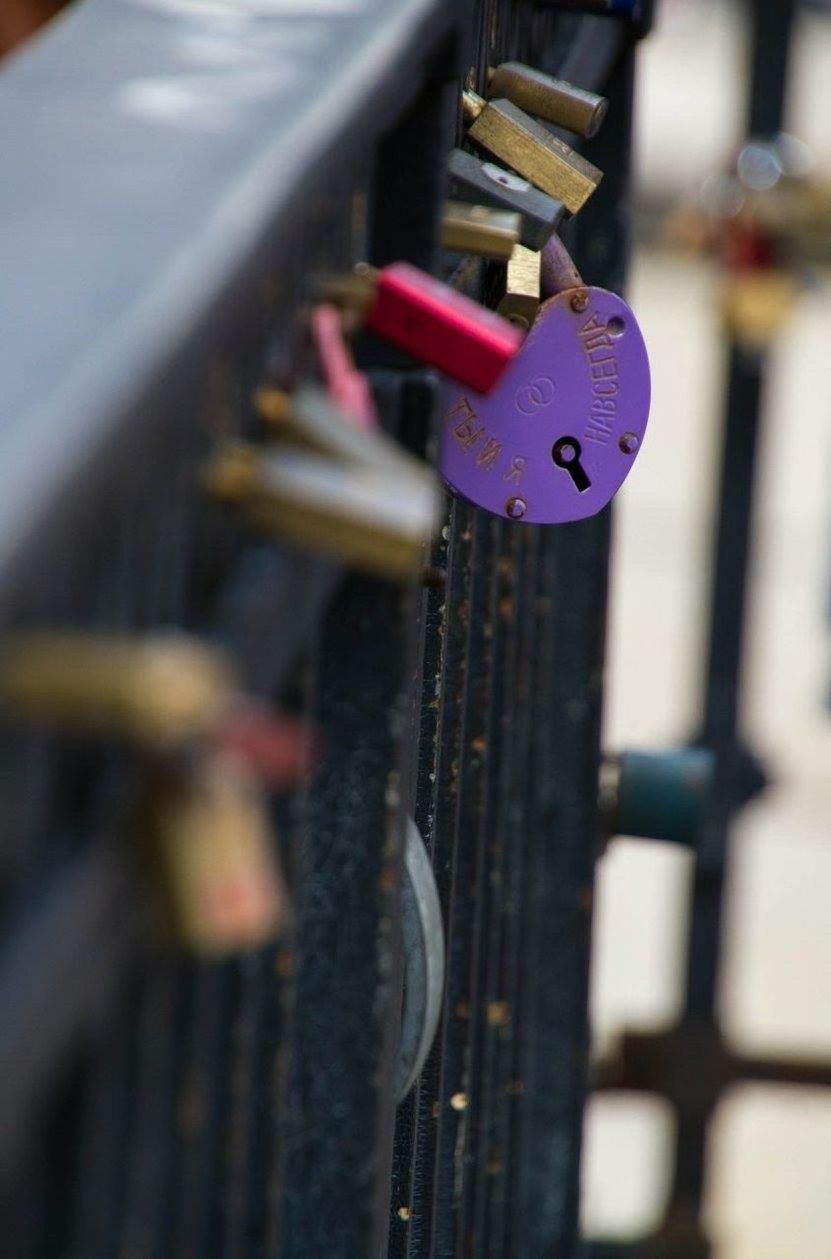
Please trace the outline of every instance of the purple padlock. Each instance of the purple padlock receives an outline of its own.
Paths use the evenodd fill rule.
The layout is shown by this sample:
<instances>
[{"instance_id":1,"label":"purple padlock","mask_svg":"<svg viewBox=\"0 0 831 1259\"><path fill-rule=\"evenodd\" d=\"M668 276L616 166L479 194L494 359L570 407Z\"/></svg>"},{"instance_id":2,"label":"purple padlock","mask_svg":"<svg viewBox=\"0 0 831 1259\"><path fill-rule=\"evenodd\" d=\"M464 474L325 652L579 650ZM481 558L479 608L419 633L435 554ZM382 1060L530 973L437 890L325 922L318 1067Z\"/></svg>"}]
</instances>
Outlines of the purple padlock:
<instances>
[{"instance_id":1,"label":"purple padlock","mask_svg":"<svg viewBox=\"0 0 831 1259\"><path fill-rule=\"evenodd\" d=\"M485 396L452 384L446 388L438 470L452 490L493 514L528 523L558 524L590 517L606 506L622 485L642 444L650 407L650 372L644 341L632 311L617 294L583 285L561 292L544 303L524 343L495 388Z\"/></svg>"}]
</instances>

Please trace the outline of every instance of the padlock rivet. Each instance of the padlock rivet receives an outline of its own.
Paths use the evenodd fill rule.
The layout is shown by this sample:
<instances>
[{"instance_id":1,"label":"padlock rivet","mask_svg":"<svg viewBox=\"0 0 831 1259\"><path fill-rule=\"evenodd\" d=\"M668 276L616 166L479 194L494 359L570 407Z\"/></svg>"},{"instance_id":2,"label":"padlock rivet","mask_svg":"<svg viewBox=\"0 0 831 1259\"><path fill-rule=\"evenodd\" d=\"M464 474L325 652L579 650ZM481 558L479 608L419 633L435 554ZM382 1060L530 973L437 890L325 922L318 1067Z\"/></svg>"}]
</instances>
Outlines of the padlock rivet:
<instances>
[{"instance_id":1,"label":"padlock rivet","mask_svg":"<svg viewBox=\"0 0 831 1259\"><path fill-rule=\"evenodd\" d=\"M584 312L587 308L589 303L589 296L587 292L580 290L573 295L570 302L572 310L578 313Z\"/></svg>"},{"instance_id":2,"label":"padlock rivet","mask_svg":"<svg viewBox=\"0 0 831 1259\"><path fill-rule=\"evenodd\" d=\"M639 440L636 434L629 432L625 432L619 440L619 449L626 454L632 454L637 451L639 444Z\"/></svg>"},{"instance_id":3,"label":"padlock rivet","mask_svg":"<svg viewBox=\"0 0 831 1259\"><path fill-rule=\"evenodd\" d=\"M513 519L521 519L525 514L527 510L527 504L522 498L516 497L511 497L506 504L506 511L508 516Z\"/></svg>"}]
</instances>

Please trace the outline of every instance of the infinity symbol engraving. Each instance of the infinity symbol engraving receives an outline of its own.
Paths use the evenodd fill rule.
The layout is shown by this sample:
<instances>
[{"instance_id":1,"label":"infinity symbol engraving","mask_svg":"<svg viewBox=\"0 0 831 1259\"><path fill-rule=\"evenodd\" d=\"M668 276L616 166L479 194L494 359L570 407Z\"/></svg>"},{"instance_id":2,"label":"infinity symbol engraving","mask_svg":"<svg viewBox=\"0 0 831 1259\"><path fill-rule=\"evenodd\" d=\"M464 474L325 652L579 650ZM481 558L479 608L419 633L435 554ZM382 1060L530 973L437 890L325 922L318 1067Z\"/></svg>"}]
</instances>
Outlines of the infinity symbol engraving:
<instances>
[{"instance_id":1,"label":"infinity symbol engraving","mask_svg":"<svg viewBox=\"0 0 831 1259\"><path fill-rule=\"evenodd\" d=\"M556 389L555 383L549 376L538 376L520 386L515 396L515 406L522 414L529 415L549 404L553 400Z\"/></svg>"}]
</instances>

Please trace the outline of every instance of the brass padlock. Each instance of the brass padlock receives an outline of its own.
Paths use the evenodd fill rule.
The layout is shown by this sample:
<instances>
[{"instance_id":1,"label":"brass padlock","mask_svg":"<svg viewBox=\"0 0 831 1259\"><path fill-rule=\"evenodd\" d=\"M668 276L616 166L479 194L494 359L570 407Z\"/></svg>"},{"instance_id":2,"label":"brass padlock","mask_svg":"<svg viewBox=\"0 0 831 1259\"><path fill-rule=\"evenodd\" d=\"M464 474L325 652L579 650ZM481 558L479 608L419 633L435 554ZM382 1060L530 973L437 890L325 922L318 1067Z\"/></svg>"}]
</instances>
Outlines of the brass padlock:
<instances>
[{"instance_id":1,"label":"brass padlock","mask_svg":"<svg viewBox=\"0 0 831 1259\"><path fill-rule=\"evenodd\" d=\"M445 204L442 227L442 245L449 250L473 254L497 260L506 260L510 258L519 239L521 224L521 216L514 212L494 209L481 205L472 205L461 202L449 201Z\"/></svg>"},{"instance_id":2,"label":"brass padlock","mask_svg":"<svg viewBox=\"0 0 831 1259\"><path fill-rule=\"evenodd\" d=\"M793 310L798 292L798 284L792 272L780 268L768 267L733 271L726 276L720 293L723 321L731 337L746 350L760 352L768 348L787 322Z\"/></svg>"},{"instance_id":3,"label":"brass padlock","mask_svg":"<svg viewBox=\"0 0 831 1259\"><path fill-rule=\"evenodd\" d=\"M344 563L381 576L403 581L420 573L439 518L439 492L434 472L401 451L395 462L338 460L311 454L284 444L264 450L242 444L224 447L205 472L205 484L212 494L238 506L250 527L283 538L301 548L339 558Z\"/></svg>"},{"instance_id":4,"label":"brass padlock","mask_svg":"<svg viewBox=\"0 0 831 1259\"><path fill-rule=\"evenodd\" d=\"M0 641L0 712L8 716L45 724L55 729L95 736L116 736L143 747L167 749L206 735L214 728L235 690L232 670L221 653L187 634L157 633L140 638L69 631L34 631L4 636Z\"/></svg>"},{"instance_id":5,"label":"brass padlock","mask_svg":"<svg viewBox=\"0 0 831 1259\"><path fill-rule=\"evenodd\" d=\"M256 409L268 427L270 435L355 467L373 467L393 473L404 468L419 476L425 472L425 466L410 455L381 429L371 430L357 426L318 387L307 385L291 395L272 387L262 387L256 391L254 402Z\"/></svg>"},{"instance_id":6,"label":"brass padlock","mask_svg":"<svg viewBox=\"0 0 831 1259\"><path fill-rule=\"evenodd\" d=\"M263 946L287 928L290 918L290 901L280 864L266 797L259 776L239 757L224 751L208 750L194 759L163 767L150 775L134 821L137 843L155 887L159 890L163 925L179 944L200 955L219 956Z\"/></svg>"},{"instance_id":7,"label":"brass padlock","mask_svg":"<svg viewBox=\"0 0 831 1259\"><path fill-rule=\"evenodd\" d=\"M541 254L536 251L517 246L506 267L505 286L504 292L497 306L499 312L527 332L537 317L541 301Z\"/></svg>"},{"instance_id":8,"label":"brass padlock","mask_svg":"<svg viewBox=\"0 0 831 1259\"><path fill-rule=\"evenodd\" d=\"M581 89L519 62L506 62L488 71L488 92L491 97L505 99L527 112L586 138L591 138L597 133L607 112L608 101L601 96Z\"/></svg>"},{"instance_id":9,"label":"brass padlock","mask_svg":"<svg viewBox=\"0 0 831 1259\"><path fill-rule=\"evenodd\" d=\"M544 125L529 117L509 101L499 100L487 102L473 92L465 91L463 95L463 111L469 125L468 137L498 158L550 196L561 201L571 214L578 212L594 192L602 178L602 172L547 130Z\"/></svg>"}]
</instances>

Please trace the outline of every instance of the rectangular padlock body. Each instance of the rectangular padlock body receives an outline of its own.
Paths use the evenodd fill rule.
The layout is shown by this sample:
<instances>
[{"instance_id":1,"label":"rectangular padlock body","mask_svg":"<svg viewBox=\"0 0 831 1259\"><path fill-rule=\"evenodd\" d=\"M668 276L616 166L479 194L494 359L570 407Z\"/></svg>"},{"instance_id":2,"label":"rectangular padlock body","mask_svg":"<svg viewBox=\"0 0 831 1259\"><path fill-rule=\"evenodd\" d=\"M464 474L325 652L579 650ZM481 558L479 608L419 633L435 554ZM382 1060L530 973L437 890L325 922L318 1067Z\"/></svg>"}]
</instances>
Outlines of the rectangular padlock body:
<instances>
[{"instance_id":1,"label":"rectangular padlock body","mask_svg":"<svg viewBox=\"0 0 831 1259\"><path fill-rule=\"evenodd\" d=\"M541 253L520 246L507 264L505 280L505 290L498 304L497 311L510 319L520 327L530 328L538 312L541 299Z\"/></svg>"},{"instance_id":2,"label":"rectangular padlock body","mask_svg":"<svg viewBox=\"0 0 831 1259\"><path fill-rule=\"evenodd\" d=\"M447 201L445 205L442 229L442 244L445 249L466 252L504 261L510 258L519 239L521 217L518 213L457 201Z\"/></svg>"},{"instance_id":3,"label":"rectangular padlock body","mask_svg":"<svg viewBox=\"0 0 831 1259\"><path fill-rule=\"evenodd\" d=\"M472 154L460 149L454 149L448 158L447 169L452 183L454 194L462 198L490 206L518 211L521 215L520 243L528 248L541 250L561 223L566 212L562 202L541 191L528 181L488 163L484 164ZM525 187L516 187L523 182Z\"/></svg>"},{"instance_id":4,"label":"rectangular padlock body","mask_svg":"<svg viewBox=\"0 0 831 1259\"><path fill-rule=\"evenodd\" d=\"M394 263L379 272L373 304L366 316L367 327L414 357L432 365L452 378L480 392L488 392L496 383L518 350L522 340L522 333L506 321L468 298L406 263Z\"/></svg>"},{"instance_id":5,"label":"rectangular padlock body","mask_svg":"<svg viewBox=\"0 0 831 1259\"><path fill-rule=\"evenodd\" d=\"M540 124L504 99L490 102L470 126L468 133L471 139L495 155L547 194L562 201L568 211L576 214L594 192L602 177L602 172L577 154Z\"/></svg>"}]
</instances>

